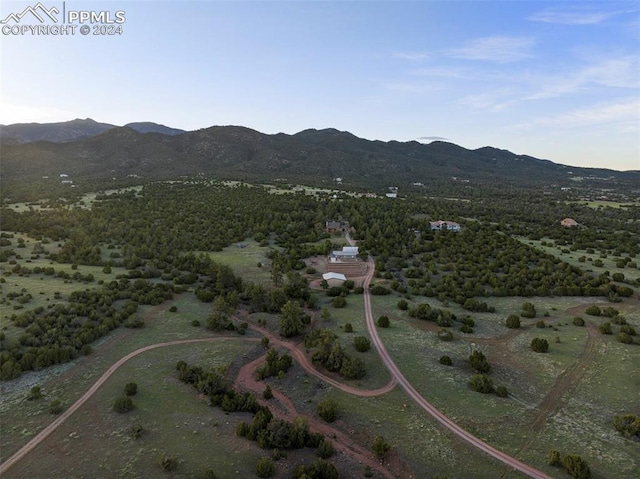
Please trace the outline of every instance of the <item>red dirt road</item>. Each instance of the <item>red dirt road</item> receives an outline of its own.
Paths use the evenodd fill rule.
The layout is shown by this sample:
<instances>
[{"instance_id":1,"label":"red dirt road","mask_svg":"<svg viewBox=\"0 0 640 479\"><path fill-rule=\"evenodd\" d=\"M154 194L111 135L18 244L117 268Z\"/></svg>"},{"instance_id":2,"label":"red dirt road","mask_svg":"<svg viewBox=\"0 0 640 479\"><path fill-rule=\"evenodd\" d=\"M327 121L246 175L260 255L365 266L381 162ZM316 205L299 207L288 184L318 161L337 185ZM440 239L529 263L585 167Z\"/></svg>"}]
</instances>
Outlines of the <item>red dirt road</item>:
<instances>
[{"instance_id":1,"label":"red dirt road","mask_svg":"<svg viewBox=\"0 0 640 479\"><path fill-rule=\"evenodd\" d=\"M123 357L111 366L78 400L26 444L19 450L0 465L0 476L6 473L9 468L30 452L52 433L53 431L63 423L89 399L94 395L97 391L115 372L120 367L132 358L150 350L174 345L225 340L236 340L239 338L223 337L217 337L213 338L206 338L178 340L154 344L136 350ZM256 339L246 338L245 341L259 341Z\"/></svg>"},{"instance_id":2,"label":"red dirt road","mask_svg":"<svg viewBox=\"0 0 640 479\"><path fill-rule=\"evenodd\" d=\"M364 299L366 322L368 330L382 360L398 383L410 397L443 426L475 447L508 466L532 478L539 479L552 479L552 477L502 452L481 440L459 426L423 398L403 375L390 357L379 336L374 322L370 300L369 285L374 273L374 264L373 259L369 258L369 269L364 284Z\"/></svg>"}]
</instances>

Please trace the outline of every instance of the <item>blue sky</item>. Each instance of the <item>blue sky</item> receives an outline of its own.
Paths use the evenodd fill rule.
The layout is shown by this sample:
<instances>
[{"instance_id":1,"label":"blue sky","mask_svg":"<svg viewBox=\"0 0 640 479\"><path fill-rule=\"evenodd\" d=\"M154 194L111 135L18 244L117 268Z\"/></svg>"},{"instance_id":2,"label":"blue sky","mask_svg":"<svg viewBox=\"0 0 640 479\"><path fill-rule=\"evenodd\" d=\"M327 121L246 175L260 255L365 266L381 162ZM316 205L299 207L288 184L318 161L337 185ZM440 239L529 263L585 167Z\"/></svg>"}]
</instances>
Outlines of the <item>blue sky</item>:
<instances>
[{"instance_id":1,"label":"blue sky","mask_svg":"<svg viewBox=\"0 0 640 479\"><path fill-rule=\"evenodd\" d=\"M79 117L120 125L135 121L151 121L189 130L216 125L242 125L267 133L294 133L307 128L337 128L370 139L405 141L443 139L471 149L488 145L565 164L620 169L640 169L640 4L636 1L435 1L249 2L105 1L79 2L67 0L66 10L126 11L122 36L58 36L0 35L0 123L67 121ZM38 2L1 2L1 19ZM63 4L59 1L41 1L46 8Z\"/></svg>"}]
</instances>

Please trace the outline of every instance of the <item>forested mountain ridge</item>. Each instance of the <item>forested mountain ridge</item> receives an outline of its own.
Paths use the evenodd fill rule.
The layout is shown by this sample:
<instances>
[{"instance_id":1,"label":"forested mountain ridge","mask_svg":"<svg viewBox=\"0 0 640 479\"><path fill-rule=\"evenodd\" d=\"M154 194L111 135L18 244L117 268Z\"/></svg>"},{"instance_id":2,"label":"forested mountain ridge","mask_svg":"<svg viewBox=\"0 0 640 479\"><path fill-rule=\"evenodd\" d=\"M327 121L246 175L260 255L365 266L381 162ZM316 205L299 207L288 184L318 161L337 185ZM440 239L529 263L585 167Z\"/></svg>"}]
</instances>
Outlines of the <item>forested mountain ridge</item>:
<instances>
[{"instance_id":1,"label":"forested mountain ridge","mask_svg":"<svg viewBox=\"0 0 640 479\"><path fill-rule=\"evenodd\" d=\"M517 187L534 187L540 185L576 185L572 178L580 177L627 182L640 181L640 171L620 172L611 170L570 167L490 147L471 150L449 143L440 141L427 144L417 142L371 141L335 129L305 130L293 135L282 134L268 135L248 128L233 126L216 126L175 135L152 133L143 134L128 127L114 127L90 138L62 143L41 141L23 144L2 140L2 182L34 179L62 174L71 175L75 178L121 178L133 175L152 180L198 175L253 181L282 179L315 184L335 184L338 177L344 185L366 187L403 186L414 183L429 185L455 181L476 185L501 183Z\"/></svg>"},{"instance_id":2,"label":"forested mountain ridge","mask_svg":"<svg viewBox=\"0 0 640 479\"><path fill-rule=\"evenodd\" d=\"M23 123L7 125L0 125L0 138L4 141L14 144L18 143L29 143L39 141L48 141L56 143L81 140L95 136L105 131L119 127L116 125L97 122L90 118L54 123ZM186 131L151 122L135 122L124 125L141 133L159 133L167 135L177 135Z\"/></svg>"}]
</instances>

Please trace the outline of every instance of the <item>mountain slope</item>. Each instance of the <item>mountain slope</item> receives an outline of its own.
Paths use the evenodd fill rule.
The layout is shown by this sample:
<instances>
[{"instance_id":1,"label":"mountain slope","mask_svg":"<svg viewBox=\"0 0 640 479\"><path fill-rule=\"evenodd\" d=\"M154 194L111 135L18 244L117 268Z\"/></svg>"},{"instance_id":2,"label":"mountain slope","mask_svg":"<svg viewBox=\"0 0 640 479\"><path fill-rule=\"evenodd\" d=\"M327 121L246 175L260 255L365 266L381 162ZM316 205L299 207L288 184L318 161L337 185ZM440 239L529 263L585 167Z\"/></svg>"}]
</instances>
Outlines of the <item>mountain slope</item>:
<instances>
[{"instance_id":1,"label":"mountain slope","mask_svg":"<svg viewBox=\"0 0 640 479\"><path fill-rule=\"evenodd\" d=\"M68 141L73 141L93 136L115 127L115 125L104 123L99 123L89 118L85 119L76 119L71 121L55 123L27 123L7 125L0 125L0 138L4 139L10 138L18 142L24 143L38 141L65 142Z\"/></svg>"},{"instance_id":2,"label":"mountain slope","mask_svg":"<svg viewBox=\"0 0 640 479\"><path fill-rule=\"evenodd\" d=\"M341 177L345 185L368 187L398 186L418 182L428 185L456 179L475 184L515 186L570 185L572 176L588 176L640 181L640 172L616 172L611 170L568 167L490 147L471 150L446 142L431 143L370 141L333 129L303 131L294 135L281 134L267 135L248 128L233 126L218 126L171 136L160 133L141 133L129 127L114 127L88 139L65 143L41 142L18 144L2 141L2 181L24 180L66 173L78 178L120 178L133 174L149 179L169 179L184 175L203 174L220 178L255 180L283 179L318 184L335 184L334 178Z\"/></svg>"}]
</instances>

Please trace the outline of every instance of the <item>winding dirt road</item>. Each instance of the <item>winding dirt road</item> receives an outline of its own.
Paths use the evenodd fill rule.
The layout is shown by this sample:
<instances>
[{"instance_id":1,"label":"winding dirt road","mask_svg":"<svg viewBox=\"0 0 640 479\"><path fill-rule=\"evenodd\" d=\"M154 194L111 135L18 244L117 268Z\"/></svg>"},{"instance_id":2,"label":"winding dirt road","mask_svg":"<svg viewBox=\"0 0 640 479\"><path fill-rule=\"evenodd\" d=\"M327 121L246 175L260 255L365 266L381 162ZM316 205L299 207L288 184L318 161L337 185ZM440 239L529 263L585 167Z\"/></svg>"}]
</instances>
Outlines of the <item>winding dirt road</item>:
<instances>
[{"instance_id":1,"label":"winding dirt road","mask_svg":"<svg viewBox=\"0 0 640 479\"><path fill-rule=\"evenodd\" d=\"M26 444L19 450L0 465L0 476L2 476L10 467L21 459L30 452L37 446L73 414L88 400L95 394L98 390L115 372L118 368L131 359L145 352L155 349L170 346L193 343L210 342L225 340L238 340L238 338L232 337L215 337L213 338L187 339L158 343L141 348L130 353L123 357L111 366L78 400ZM250 338L244 338L245 341L259 341L258 339Z\"/></svg>"},{"instance_id":2,"label":"winding dirt road","mask_svg":"<svg viewBox=\"0 0 640 479\"><path fill-rule=\"evenodd\" d=\"M552 477L502 452L481 440L459 426L423 398L403 375L390 357L379 336L373 318L370 298L369 285L373 275L375 266L372 258L368 258L369 264L368 272L363 285L364 289L364 299L366 322L370 335L382 360L398 383L411 398L442 425L449 430L475 447L508 466L532 478L539 479L552 479Z\"/></svg>"}]
</instances>

